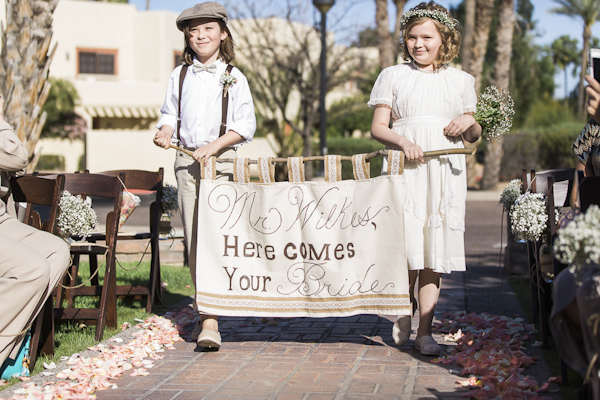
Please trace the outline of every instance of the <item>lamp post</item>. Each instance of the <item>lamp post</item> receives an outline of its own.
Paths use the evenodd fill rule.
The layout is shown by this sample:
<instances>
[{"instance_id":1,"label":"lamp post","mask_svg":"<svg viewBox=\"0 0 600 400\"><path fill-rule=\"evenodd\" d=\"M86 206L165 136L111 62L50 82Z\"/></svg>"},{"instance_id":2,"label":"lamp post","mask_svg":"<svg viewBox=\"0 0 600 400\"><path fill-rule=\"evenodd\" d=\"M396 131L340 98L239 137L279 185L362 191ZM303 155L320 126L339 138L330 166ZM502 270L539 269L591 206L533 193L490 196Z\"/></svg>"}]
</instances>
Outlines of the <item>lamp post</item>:
<instances>
[{"instance_id":1,"label":"lamp post","mask_svg":"<svg viewBox=\"0 0 600 400\"><path fill-rule=\"evenodd\" d=\"M313 0L313 5L321 12L321 45L322 43L320 62L321 77L320 86L320 151L322 156L327 155L326 134L326 116L325 99L327 83L326 58L327 49L326 36L326 14L334 4L336 0ZM320 175L324 177L324 160L320 168Z\"/></svg>"}]
</instances>

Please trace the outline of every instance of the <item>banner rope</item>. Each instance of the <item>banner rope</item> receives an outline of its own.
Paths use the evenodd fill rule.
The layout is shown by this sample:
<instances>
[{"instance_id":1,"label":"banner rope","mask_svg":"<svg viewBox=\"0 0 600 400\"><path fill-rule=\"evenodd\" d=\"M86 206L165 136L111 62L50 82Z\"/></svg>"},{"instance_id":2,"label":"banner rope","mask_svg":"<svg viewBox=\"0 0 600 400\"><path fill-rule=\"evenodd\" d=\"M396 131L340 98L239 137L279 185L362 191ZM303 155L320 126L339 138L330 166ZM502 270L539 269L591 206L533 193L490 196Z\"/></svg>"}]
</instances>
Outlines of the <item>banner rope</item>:
<instances>
[{"instance_id":1,"label":"banner rope","mask_svg":"<svg viewBox=\"0 0 600 400\"><path fill-rule=\"evenodd\" d=\"M472 155L476 153L476 148L469 149L465 148L460 149L447 149L432 151L428 151L424 152L424 157L434 157L455 154L459 154ZM364 160L368 161L379 156L388 156L388 149L382 149L367 154ZM323 161L326 156L313 156L309 157L304 157L302 162L311 161ZM193 152L175 145L171 144L170 147L177 150L181 151L186 154L192 156ZM272 158L271 162L278 163L288 163L288 158ZM215 162L234 162L234 159L230 158L217 158ZM352 156L341 156L341 161L352 161ZM248 164L258 164L257 160L248 159Z\"/></svg>"}]
</instances>

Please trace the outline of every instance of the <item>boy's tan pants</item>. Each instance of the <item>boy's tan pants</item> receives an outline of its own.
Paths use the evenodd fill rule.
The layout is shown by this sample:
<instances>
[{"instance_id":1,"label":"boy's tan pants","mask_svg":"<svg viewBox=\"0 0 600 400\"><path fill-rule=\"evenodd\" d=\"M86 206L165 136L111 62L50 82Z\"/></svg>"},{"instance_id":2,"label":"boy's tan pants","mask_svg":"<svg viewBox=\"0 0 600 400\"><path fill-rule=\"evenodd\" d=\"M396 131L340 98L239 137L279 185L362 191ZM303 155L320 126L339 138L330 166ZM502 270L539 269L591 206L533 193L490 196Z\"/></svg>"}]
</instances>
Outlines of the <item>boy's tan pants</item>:
<instances>
[{"instance_id":1,"label":"boy's tan pants","mask_svg":"<svg viewBox=\"0 0 600 400\"><path fill-rule=\"evenodd\" d=\"M190 156L178 150L175 163L175 171L178 187L178 199L184 230L185 239L188 251L188 260L191 276L195 288L196 282L196 251L198 216L197 201L201 179L200 178L200 164ZM216 172L217 180L233 180L233 163L216 163ZM231 148L225 148L215 155L219 158L237 158L236 151Z\"/></svg>"}]
</instances>

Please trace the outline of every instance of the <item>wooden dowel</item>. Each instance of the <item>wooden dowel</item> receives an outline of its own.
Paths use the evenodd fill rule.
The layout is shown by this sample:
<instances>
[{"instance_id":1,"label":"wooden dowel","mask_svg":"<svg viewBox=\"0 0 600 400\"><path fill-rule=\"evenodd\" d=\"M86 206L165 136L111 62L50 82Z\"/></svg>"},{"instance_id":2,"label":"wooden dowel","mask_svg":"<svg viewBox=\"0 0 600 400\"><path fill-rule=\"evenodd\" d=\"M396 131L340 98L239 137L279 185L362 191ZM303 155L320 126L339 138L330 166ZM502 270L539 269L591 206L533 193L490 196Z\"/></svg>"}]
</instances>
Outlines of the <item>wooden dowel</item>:
<instances>
[{"instance_id":1,"label":"wooden dowel","mask_svg":"<svg viewBox=\"0 0 600 400\"><path fill-rule=\"evenodd\" d=\"M424 157L434 157L453 154L459 154L472 155L476 152L476 148L468 149L464 148L462 149L449 149L424 152ZM367 161L379 156L384 156L388 154L387 148L369 153L365 157ZM304 157L302 161L324 161L324 156L312 156L310 157ZM191 156L194 153L190 151L171 144L170 147L183 152ZM228 158L217 158L215 162L234 162L234 159ZM287 162L287 158L273 158L272 162L284 163ZM352 156L341 156L341 161L352 161ZM249 164L257 164L257 160L249 160Z\"/></svg>"}]
</instances>

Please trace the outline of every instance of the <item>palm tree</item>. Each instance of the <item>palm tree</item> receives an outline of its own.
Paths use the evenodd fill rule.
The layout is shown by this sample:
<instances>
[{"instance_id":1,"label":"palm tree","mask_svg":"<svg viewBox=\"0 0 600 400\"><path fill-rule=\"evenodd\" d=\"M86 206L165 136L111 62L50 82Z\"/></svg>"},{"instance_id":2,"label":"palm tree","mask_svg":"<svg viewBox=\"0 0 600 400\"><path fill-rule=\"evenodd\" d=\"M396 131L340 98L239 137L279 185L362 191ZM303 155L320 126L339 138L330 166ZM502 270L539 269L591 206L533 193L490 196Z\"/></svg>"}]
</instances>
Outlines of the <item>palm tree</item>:
<instances>
[{"instance_id":1,"label":"palm tree","mask_svg":"<svg viewBox=\"0 0 600 400\"><path fill-rule=\"evenodd\" d=\"M515 21L514 4L514 0L498 0L498 25L496 31L496 38L495 47L496 59L494 65L493 82L496 87L508 90L510 79L510 67L514 26ZM503 140L502 135L495 140L491 141L487 144L485 156L485 168L481 188L485 190L495 188L499 180L500 167L503 154L502 148Z\"/></svg>"},{"instance_id":2,"label":"palm tree","mask_svg":"<svg viewBox=\"0 0 600 400\"><path fill-rule=\"evenodd\" d=\"M569 65L577 63L578 53L577 44L577 40L568 35L564 35L552 41L551 48L553 61L556 66L563 70L564 74L565 105L567 102L568 98L567 77L567 69Z\"/></svg>"},{"instance_id":3,"label":"palm tree","mask_svg":"<svg viewBox=\"0 0 600 400\"><path fill-rule=\"evenodd\" d=\"M473 45L471 56L470 73L475 77L475 91L479 94L481 87L481 82L484 60L487 48L492 17L494 9L494 0L476 0L475 25Z\"/></svg>"},{"instance_id":4,"label":"palm tree","mask_svg":"<svg viewBox=\"0 0 600 400\"><path fill-rule=\"evenodd\" d=\"M584 78L586 74L586 69L590 38L592 33L591 28L597 20L600 14L600 1L596 0L552 0L560 6L550 10L553 13L565 15L574 18L581 18L584 24L583 35L583 50L581 56L581 66L578 96L578 114L582 119L585 118L584 100L585 96L584 87Z\"/></svg>"},{"instance_id":5,"label":"palm tree","mask_svg":"<svg viewBox=\"0 0 600 400\"><path fill-rule=\"evenodd\" d=\"M26 172L32 172L36 165L39 155L35 153L35 148L46 119L46 113L41 111L49 92L48 72L56 47L49 51L52 34L53 13L59 0L49 0L32 2L28 0L6 0L6 28L2 33L2 49L0 55L0 92L5 96L6 102L5 118L13 126L19 138L25 146L29 155L29 161Z\"/></svg>"},{"instance_id":6,"label":"palm tree","mask_svg":"<svg viewBox=\"0 0 600 400\"><path fill-rule=\"evenodd\" d=\"M389 20L387 7L388 3L387 0L375 0L376 10L376 25L378 37L379 62L381 69L388 67L395 64L395 60L394 41L390 32L389 25Z\"/></svg>"}]
</instances>

